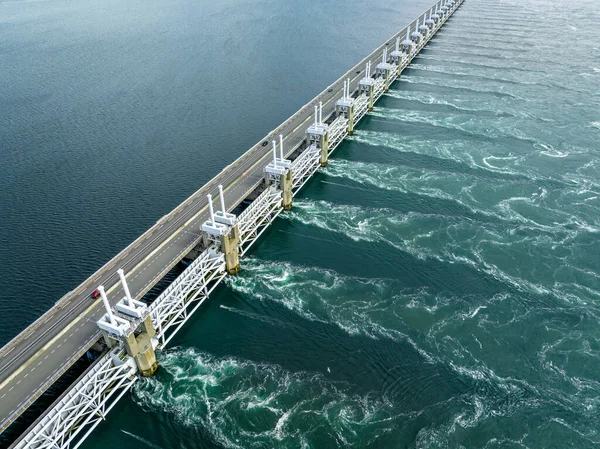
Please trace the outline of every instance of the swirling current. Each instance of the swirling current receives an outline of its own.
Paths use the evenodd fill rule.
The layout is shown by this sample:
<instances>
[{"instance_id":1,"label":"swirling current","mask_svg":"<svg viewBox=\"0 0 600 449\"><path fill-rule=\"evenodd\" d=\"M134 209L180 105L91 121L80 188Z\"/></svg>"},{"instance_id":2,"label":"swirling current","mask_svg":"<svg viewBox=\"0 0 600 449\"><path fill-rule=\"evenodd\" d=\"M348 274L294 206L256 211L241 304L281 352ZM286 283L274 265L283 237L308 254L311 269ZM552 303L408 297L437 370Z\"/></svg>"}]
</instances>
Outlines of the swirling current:
<instances>
[{"instance_id":1,"label":"swirling current","mask_svg":"<svg viewBox=\"0 0 600 449\"><path fill-rule=\"evenodd\" d=\"M224 283L160 356L160 368L156 376L139 382L82 447L175 448L487 448L596 448L600 443L600 175L600 17L593 0L499 0L468 0L337 150L330 161L304 188L290 211L282 214L242 262L242 272Z\"/></svg>"},{"instance_id":2,"label":"swirling current","mask_svg":"<svg viewBox=\"0 0 600 449\"><path fill-rule=\"evenodd\" d=\"M133 399L147 412L160 414L185 435L199 433L218 446L237 448L328 448L332 447L499 448L596 447L600 442L600 379L598 243L599 221L598 124L600 68L597 43L590 48L594 25L582 6L569 11L575 18L562 28L556 4L523 5L519 2L468 2L387 94L321 172L248 259L240 276L227 280L227 287L213 303L223 321L242 320L261 330L229 330L235 337L249 346L242 351L214 350L212 344L191 343L192 335L168 354L159 377L137 386ZM552 27L565 31L556 42ZM527 25L543 17L540 27Z\"/></svg>"}]
</instances>

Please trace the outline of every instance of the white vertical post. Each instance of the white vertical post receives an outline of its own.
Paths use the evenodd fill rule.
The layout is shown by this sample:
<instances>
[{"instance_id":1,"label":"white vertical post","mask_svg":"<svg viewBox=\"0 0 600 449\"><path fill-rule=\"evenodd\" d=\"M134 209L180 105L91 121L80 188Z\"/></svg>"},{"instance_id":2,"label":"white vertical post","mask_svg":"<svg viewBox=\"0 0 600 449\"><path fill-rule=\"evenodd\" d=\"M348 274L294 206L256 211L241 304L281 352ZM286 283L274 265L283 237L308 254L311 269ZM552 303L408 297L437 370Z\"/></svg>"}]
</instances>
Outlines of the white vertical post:
<instances>
[{"instance_id":1,"label":"white vertical post","mask_svg":"<svg viewBox=\"0 0 600 449\"><path fill-rule=\"evenodd\" d=\"M224 198L223 187L221 184L218 186L220 199L221 208L223 216L227 215L226 214L226 210Z\"/></svg>"},{"instance_id":2,"label":"white vertical post","mask_svg":"<svg viewBox=\"0 0 600 449\"><path fill-rule=\"evenodd\" d=\"M99 291L109 319L110 324L116 324L116 322L112 313L111 308L109 303L103 286L99 286L97 291Z\"/></svg>"},{"instance_id":3,"label":"white vertical post","mask_svg":"<svg viewBox=\"0 0 600 449\"><path fill-rule=\"evenodd\" d=\"M212 201L212 196L213 195L209 194L207 196L210 213L211 223L212 226L215 226L216 222L215 222L213 206Z\"/></svg>"},{"instance_id":4,"label":"white vertical post","mask_svg":"<svg viewBox=\"0 0 600 449\"><path fill-rule=\"evenodd\" d=\"M365 80L368 79L368 74L369 64L367 61L365 69Z\"/></svg>"},{"instance_id":5,"label":"white vertical post","mask_svg":"<svg viewBox=\"0 0 600 449\"><path fill-rule=\"evenodd\" d=\"M277 166L276 146L276 142L274 139L272 142L272 146L273 164L274 168L278 167Z\"/></svg>"},{"instance_id":6,"label":"white vertical post","mask_svg":"<svg viewBox=\"0 0 600 449\"><path fill-rule=\"evenodd\" d=\"M322 111L323 105L321 100L319 103L319 122L321 126L323 122L322 114Z\"/></svg>"},{"instance_id":7,"label":"white vertical post","mask_svg":"<svg viewBox=\"0 0 600 449\"><path fill-rule=\"evenodd\" d=\"M317 129L318 127L318 106L315 105L314 110L314 128Z\"/></svg>"},{"instance_id":8,"label":"white vertical post","mask_svg":"<svg viewBox=\"0 0 600 449\"><path fill-rule=\"evenodd\" d=\"M132 302L133 300L130 293L126 279L123 269L118 269L117 271L120 278L121 282L126 298L126 303L128 306L132 306Z\"/></svg>"},{"instance_id":9,"label":"white vertical post","mask_svg":"<svg viewBox=\"0 0 600 449\"><path fill-rule=\"evenodd\" d=\"M395 51L397 52L399 51L400 39L399 35L396 39L395 47Z\"/></svg>"},{"instance_id":10,"label":"white vertical post","mask_svg":"<svg viewBox=\"0 0 600 449\"><path fill-rule=\"evenodd\" d=\"M348 78L347 81L347 99L350 99L350 78Z\"/></svg>"},{"instance_id":11,"label":"white vertical post","mask_svg":"<svg viewBox=\"0 0 600 449\"><path fill-rule=\"evenodd\" d=\"M283 137L280 133L279 137L280 153L280 158L283 162L284 157L283 150Z\"/></svg>"},{"instance_id":12,"label":"white vertical post","mask_svg":"<svg viewBox=\"0 0 600 449\"><path fill-rule=\"evenodd\" d=\"M347 84L346 80L344 80L343 87L343 93L342 100L346 101L346 90Z\"/></svg>"}]
</instances>

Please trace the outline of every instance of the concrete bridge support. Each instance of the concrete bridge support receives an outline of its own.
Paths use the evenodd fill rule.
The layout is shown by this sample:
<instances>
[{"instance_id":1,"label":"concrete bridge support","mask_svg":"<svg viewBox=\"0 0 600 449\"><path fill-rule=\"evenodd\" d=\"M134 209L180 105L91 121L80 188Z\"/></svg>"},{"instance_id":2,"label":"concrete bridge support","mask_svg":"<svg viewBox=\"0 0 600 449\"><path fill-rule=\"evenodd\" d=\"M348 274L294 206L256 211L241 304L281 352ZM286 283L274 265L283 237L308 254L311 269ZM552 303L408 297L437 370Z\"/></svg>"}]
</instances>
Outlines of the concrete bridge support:
<instances>
[{"instance_id":1,"label":"concrete bridge support","mask_svg":"<svg viewBox=\"0 0 600 449\"><path fill-rule=\"evenodd\" d=\"M134 359L141 375L145 377L152 376L158 368L158 364L152 342L152 338L156 333L153 325L150 316L147 316L141 324L142 331L136 336L133 332L127 335L123 336L122 340L128 355Z\"/></svg>"},{"instance_id":2,"label":"concrete bridge support","mask_svg":"<svg viewBox=\"0 0 600 449\"><path fill-rule=\"evenodd\" d=\"M388 63L388 55L387 48L383 48L382 62L377 65L377 71L378 75L385 79L384 86L384 92L387 92L389 90L392 65Z\"/></svg>"},{"instance_id":3,"label":"concrete bridge support","mask_svg":"<svg viewBox=\"0 0 600 449\"><path fill-rule=\"evenodd\" d=\"M328 162L329 147L328 130L328 125L324 124L322 120L322 103L320 103L319 107L315 106L315 117L313 125L307 129L307 133L310 145L314 145L319 149L320 155L320 163L321 167L327 166Z\"/></svg>"},{"instance_id":4,"label":"concrete bridge support","mask_svg":"<svg viewBox=\"0 0 600 449\"><path fill-rule=\"evenodd\" d=\"M395 43L395 49L390 53L392 64L393 64L399 68L401 67L403 60L404 53L400 51L400 37L397 37ZM400 73L401 72L398 72L398 78Z\"/></svg>"},{"instance_id":5,"label":"concrete bridge support","mask_svg":"<svg viewBox=\"0 0 600 449\"><path fill-rule=\"evenodd\" d=\"M364 94L368 96L368 110L372 112L374 105L374 80L371 76L371 62L368 62L366 66L365 73L365 77L359 81L360 90L361 94Z\"/></svg>"},{"instance_id":6,"label":"concrete bridge support","mask_svg":"<svg viewBox=\"0 0 600 449\"><path fill-rule=\"evenodd\" d=\"M282 193L282 201L281 205L284 210L289 210L292 208L293 196L292 188L293 184L293 174L290 161L284 158L283 145L283 136L279 134L279 158L277 152L277 145L275 141L272 142L273 160L265 168L265 179L268 186L272 183L277 183Z\"/></svg>"},{"instance_id":7,"label":"concrete bridge support","mask_svg":"<svg viewBox=\"0 0 600 449\"><path fill-rule=\"evenodd\" d=\"M344 115L348 122L347 127L347 131L348 135L353 135L354 127L354 102L349 93L350 87L350 79L344 82L343 97L336 103L337 115Z\"/></svg>"},{"instance_id":8,"label":"concrete bridge support","mask_svg":"<svg viewBox=\"0 0 600 449\"><path fill-rule=\"evenodd\" d=\"M282 208L287 211L292 209L292 203L293 195L292 191L293 179L293 174L291 169L289 169L286 174L280 177L280 187L282 191Z\"/></svg>"},{"instance_id":9,"label":"concrete bridge support","mask_svg":"<svg viewBox=\"0 0 600 449\"><path fill-rule=\"evenodd\" d=\"M128 355L135 360L138 370L142 376L147 377L153 375L158 368L158 364L152 340L156 333L150 317L148 309L145 305L132 305L133 311L122 312L132 319L131 320L122 318L114 315L109 303L103 285L98 288L107 313L98 322L98 326L102 329L106 342L109 347L114 347L119 340L123 343L125 349ZM124 290L128 293L127 284L124 282Z\"/></svg>"},{"instance_id":10,"label":"concrete bridge support","mask_svg":"<svg viewBox=\"0 0 600 449\"><path fill-rule=\"evenodd\" d=\"M225 255L226 269L229 275L234 275L240 271L239 252L239 245L240 241L239 234L239 229L237 224L230 228L228 233L221 235L221 252Z\"/></svg>"},{"instance_id":11,"label":"concrete bridge support","mask_svg":"<svg viewBox=\"0 0 600 449\"><path fill-rule=\"evenodd\" d=\"M210 214L210 219L203 224L201 228L206 234L208 241L216 242L219 246L220 252L224 254L226 263L226 271L231 275L235 275L240 271L239 252L240 239L239 230L237 223L237 217L233 214L227 212L226 210L222 185L218 185L221 209L215 213L213 208L212 195L207 195Z\"/></svg>"}]
</instances>

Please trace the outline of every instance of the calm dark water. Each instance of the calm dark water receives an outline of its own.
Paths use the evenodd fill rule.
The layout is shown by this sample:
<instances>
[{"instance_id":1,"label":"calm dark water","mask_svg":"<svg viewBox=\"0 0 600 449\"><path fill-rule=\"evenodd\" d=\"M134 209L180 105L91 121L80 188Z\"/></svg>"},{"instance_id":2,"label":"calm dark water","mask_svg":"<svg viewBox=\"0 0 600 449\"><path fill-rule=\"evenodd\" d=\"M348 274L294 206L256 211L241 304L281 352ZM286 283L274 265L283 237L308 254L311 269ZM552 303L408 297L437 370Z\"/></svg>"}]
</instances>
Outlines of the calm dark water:
<instances>
[{"instance_id":1,"label":"calm dark water","mask_svg":"<svg viewBox=\"0 0 600 449\"><path fill-rule=\"evenodd\" d=\"M362 1L158 0L51 0L43 1L0 1L0 213L0 315L2 319L0 338L1 346L163 216L318 93L387 38L431 5L429 0L404 0L392 6L384 1ZM329 14L338 8L334 21Z\"/></svg>"},{"instance_id":2,"label":"calm dark water","mask_svg":"<svg viewBox=\"0 0 600 449\"><path fill-rule=\"evenodd\" d=\"M229 279L161 355L158 376L138 384L82 447L175 448L594 448L600 444L599 236L600 34L592 0L468 1L333 157L334 161L308 184L289 213L283 214L243 263L241 275ZM13 12L3 19L2 59L13 61L0 99L18 113L2 117L3 166L12 168L2 182L17 195L1 196L10 217L2 222L10 239L3 249L2 307L28 322L35 306L41 313L48 298L37 293L46 284L60 294L111 255L363 55L428 5L367 5L356 2L288 3L280 2L107 4L38 2L0 4ZM323 15L345 4L333 26ZM20 329L11 322L3 331L6 340Z\"/></svg>"}]
</instances>

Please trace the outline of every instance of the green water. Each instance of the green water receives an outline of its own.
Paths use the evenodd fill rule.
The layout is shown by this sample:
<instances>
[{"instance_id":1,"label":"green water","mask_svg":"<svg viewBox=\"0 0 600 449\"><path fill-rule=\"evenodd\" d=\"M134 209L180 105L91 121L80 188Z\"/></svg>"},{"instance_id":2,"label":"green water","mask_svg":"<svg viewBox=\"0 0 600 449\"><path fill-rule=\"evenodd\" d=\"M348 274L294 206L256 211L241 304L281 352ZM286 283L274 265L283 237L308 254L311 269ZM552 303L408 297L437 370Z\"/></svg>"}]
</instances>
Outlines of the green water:
<instances>
[{"instance_id":1,"label":"green water","mask_svg":"<svg viewBox=\"0 0 600 449\"><path fill-rule=\"evenodd\" d=\"M85 448L551 448L594 448L600 444L599 236L600 30L594 1L486 1L468 0L359 127L336 151L328 167L317 174L296 199L292 212L282 214L244 261L240 276L229 278L160 355L161 369L154 378L140 381L85 444Z\"/></svg>"}]
</instances>

